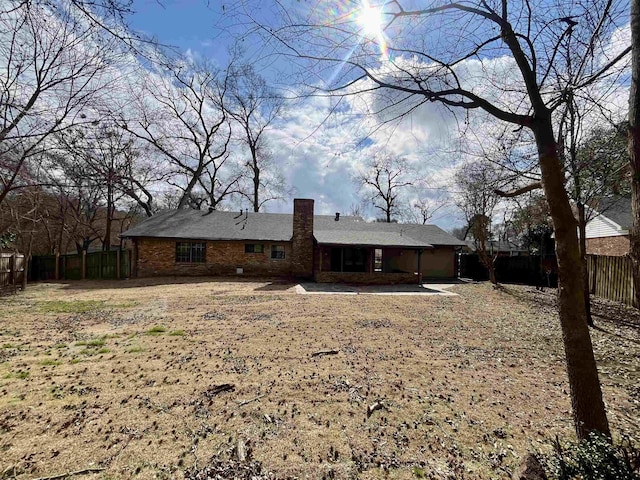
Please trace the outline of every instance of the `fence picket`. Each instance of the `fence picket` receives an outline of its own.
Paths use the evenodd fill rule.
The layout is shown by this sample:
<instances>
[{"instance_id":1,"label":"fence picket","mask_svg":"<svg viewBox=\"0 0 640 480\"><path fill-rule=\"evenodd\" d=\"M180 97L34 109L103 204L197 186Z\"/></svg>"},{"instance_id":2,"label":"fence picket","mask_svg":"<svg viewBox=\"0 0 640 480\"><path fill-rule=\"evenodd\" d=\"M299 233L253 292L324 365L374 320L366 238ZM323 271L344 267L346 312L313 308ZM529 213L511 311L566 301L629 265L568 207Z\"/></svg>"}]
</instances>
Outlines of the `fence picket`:
<instances>
[{"instance_id":1,"label":"fence picket","mask_svg":"<svg viewBox=\"0 0 640 480\"><path fill-rule=\"evenodd\" d=\"M588 255L587 260L589 283L589 289L591 293L598 297L605 298L632 306L635 304L635 288L633 284L632 268L633 268L630 258L626 256L614 256Z\"/></svg>"},{"instance_id":2,"label":"fence picket","mask_svg":"<svg viewBox=\"0 0 640 480\"><path fill-rule=\"evenodd\" d=\"M90 253L61 255L57 257L53 256L33 256L30 278L34 281L55 279L56 274L56 265L59 264L58 271L59 279L64 280L107 279L128 278L130 274L130 252L126 250L121 251L113 251L105 252L94 252Z\"/></svg>"}]
</instances>

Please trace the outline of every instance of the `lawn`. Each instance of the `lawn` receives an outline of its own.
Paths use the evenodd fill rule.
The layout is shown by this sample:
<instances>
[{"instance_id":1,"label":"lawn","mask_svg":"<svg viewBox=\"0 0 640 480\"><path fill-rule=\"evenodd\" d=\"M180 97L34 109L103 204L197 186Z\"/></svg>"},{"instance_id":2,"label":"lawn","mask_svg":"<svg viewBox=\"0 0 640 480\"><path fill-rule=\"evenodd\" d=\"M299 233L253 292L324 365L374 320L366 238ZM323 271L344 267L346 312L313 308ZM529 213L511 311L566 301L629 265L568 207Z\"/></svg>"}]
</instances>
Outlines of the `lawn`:
<instances>
[{"instance_id":1,"label":"lawn","mask_svg":"<svg viewBox=\"0 0 640 480\"><path fill-rule=\"evenodd\" d=\"M253 475L259 478L508 478L527 452L548 451L553 438L572 439L573 431L560 331L553 306L555 292L512 286L497 291L487 284L457 285L450 290L460 296L297 295L292 284L195 279L176 284L169 280L33 284L25 293L0 299L0 476L30 478L95 468L87 478L197 478ZM640 321L636 313L609 303L595 303L597 329L592 332L610 422L615 435L625 432L640 440Z\"/></svg>"}]
</instances>

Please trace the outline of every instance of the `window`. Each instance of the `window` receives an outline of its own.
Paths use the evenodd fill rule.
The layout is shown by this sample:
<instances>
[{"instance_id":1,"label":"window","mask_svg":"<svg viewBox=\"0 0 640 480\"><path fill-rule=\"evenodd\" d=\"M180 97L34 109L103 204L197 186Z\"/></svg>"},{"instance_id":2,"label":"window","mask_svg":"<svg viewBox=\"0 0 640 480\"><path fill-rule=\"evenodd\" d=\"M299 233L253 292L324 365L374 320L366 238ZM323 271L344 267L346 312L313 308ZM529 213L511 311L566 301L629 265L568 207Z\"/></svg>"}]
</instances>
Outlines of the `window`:
<instances>
[{"instance_id":1,"label":"window","mask_svg":"<svg viewBox=\"0 0 640 480\"><path fill-rule=\"evenodd\" d=\"M374 271L377 272L381 272L383 263L382 264L383 253L382 249L375 249L374 252Z\"/></svg>"},{"instance_id":2,"label":"window","mask_svg":"<svg viewBox=\"0 0 640 480\"><path fill-rule=\"evenodd\" d=\"M285 249L283 245L272 245L271 248L271 259L284 259L285 257Z\"/></svg>"},{"instance_id":3,"label":"window","mask_svg":"<svg viewBox=\"0 0 640 480\"><path fill-rule=\"evenodd\" d=\"M245 253L264 253L264 245L262 244L245 244Z\"/></svg>"},{"instance_id":4,"label":"window","mask_svg":"<svg viewBox=\"0 0 640 480\"><path fill-rule=\"evenodd\" d=\"M176 254L175 261L178 263L205 263L206 259L206 242L176 242Z\"/></svg>"}]
</instances>

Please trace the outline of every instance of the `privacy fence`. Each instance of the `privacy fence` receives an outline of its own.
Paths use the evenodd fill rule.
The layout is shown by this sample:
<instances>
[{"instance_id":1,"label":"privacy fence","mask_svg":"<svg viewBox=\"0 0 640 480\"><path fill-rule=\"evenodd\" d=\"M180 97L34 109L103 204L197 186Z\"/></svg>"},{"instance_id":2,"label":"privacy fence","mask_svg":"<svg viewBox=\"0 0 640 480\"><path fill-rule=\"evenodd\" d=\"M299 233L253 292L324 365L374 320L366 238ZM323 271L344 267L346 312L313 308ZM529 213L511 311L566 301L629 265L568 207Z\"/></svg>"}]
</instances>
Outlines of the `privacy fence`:
<instances>
[{"instance_id":1,"label":"privacy fence","mask_svg":"<svg viewBox=\"0 0 640 480\"><path fill-rule=\"evenodd\" d=\"M25 258L23 254L15 253L0 253L0 293L15 292L17 289L22 287L25 273Z\"/></svg>"},{"instance_id":2,"label":"privacy fence","mask_svg":"<svg viewBox=\"0 0 640 480\"><path fill-rule=\"evenodd\" d=\"M30 269L30 280L35 281L58 280L109 279L122 279L130 277L130 250L118 250L115 251L60 255L36 256L32 257Z\"/></svg>"},{"instance_id":3,"label":"privacy fence","mask_svg":"<svg viewBox=\"0 0 640 480\"><path fill-rule=\"evenodd\" d=\"M635 303L635 292L633 282L631 259L627 256L610 256L588 255L587 260L589 276L589 287L591 294L600 297L623 303L630 306L639 307Z\"/></svg>"},{"instance_id":4,"label":"privacy fence","mask_svg":"<svg viewBox=\"0 0 640 480\"><path fill-rule=\"evenodd\" d=\"M613 256L587 255L587 262L590 294L622 303L639 308L635 303L635 294L632 273L632 264L629 256ZM494 264L497 281L503 283L518 283L530 285L557 287L557 266L555 256L545 256L529 255L531 256L500 257L496 258ZM459 254L459 276L480 281L488 280L489 276L487 270L481 262L477 254Z\"/></svg>"},{"instance_id":5,"label":"privacy fence","mask_svg":"<svg viewBox=\"0 0 640 480\"><path fill-rule=\"evenodd\" d=\"M497 281L503 283L515 283L539 286L557 287L557 263L554 255L529 255L527 256L500 256L495 258L494 265ZM459 271L459 277L470 278L477 281L489 280L488 271L477 254L460 254L458 259Z\"/></svg>"}]
</instances>

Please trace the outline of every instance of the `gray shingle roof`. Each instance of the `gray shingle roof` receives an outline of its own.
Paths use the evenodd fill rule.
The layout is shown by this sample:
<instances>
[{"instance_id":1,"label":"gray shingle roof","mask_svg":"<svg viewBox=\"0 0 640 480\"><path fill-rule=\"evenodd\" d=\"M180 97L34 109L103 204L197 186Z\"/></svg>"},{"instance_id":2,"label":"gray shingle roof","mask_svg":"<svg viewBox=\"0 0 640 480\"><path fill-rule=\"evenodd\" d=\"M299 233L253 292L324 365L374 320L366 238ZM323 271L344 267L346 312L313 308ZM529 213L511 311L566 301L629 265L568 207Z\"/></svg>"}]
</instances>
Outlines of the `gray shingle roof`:
<instances>
[{"instance_id":1,"label":"gray shingle roof","mask_svg":"<svg viewBox=\"0 0 640 480\"><path fill-rule=\"evenodd\" d=\"M141 237L172 238L202 240L244 240L267 241L290 241L292 236L292 214L247 213L241 215L237 212L186 210L172 210L160 213L145 220L136 226L122 233L121 237ZM337 222L334 216L315 215L314 220L314 235L317 241L322 244L356 245L419 248L427 248L431 246L461 246L465 244L434 225L419 225L388 223L367 223L359 217L341 216Z\"/></svg>"},{"instance_id":2,"label":"gray shingle roof","mask_svg":"<svg viewBox=\"0 0 640 480\"><path fill-rule=\"evenodd\" d=\"M626 230L631 228L633 221L632 214L631 201L630 197L614 197L610 198L604 198L600 200L599 205L595 210L605 217L620 225L621 228Z\"/></svg>"},{"instance_id":3,"label":"gray shingle roof","mask_svg":"<svg viewBox=\"0 0 640 480\"><path fill-rule=\"evenodd\" d=\"M127 237L179 238L203 240L248 240L287 241L291 239L292 233L292 226L291 215L270 214L262 213L258 214L250 213L240 215L239 212L229 212L217 211L211 212L196 210L171 210L156 215L145 220L131 229L125 232L120 236Z\"/></svg>"},{"instance_id":4,"label":"gray shingle roof","mask_svg":"<svg viewBox=\"0 0 640 480\"><path fill-rule=\"evenodd\" d=\"M418 248L432 248L433 245L415 240L398 232L387 232L360 230L315 230L314 235L319 244L348 245L374 246L389 247Z\"/></svg>"}]
</instances>

